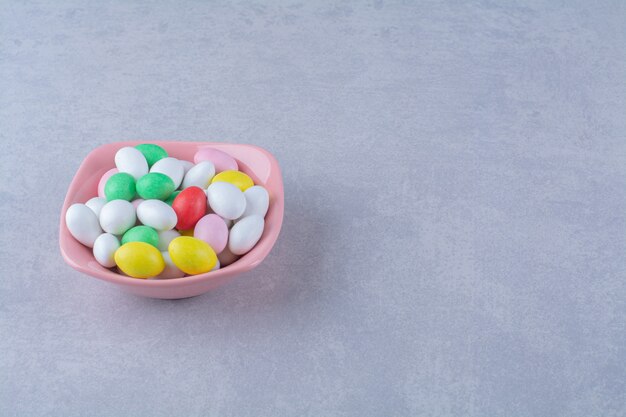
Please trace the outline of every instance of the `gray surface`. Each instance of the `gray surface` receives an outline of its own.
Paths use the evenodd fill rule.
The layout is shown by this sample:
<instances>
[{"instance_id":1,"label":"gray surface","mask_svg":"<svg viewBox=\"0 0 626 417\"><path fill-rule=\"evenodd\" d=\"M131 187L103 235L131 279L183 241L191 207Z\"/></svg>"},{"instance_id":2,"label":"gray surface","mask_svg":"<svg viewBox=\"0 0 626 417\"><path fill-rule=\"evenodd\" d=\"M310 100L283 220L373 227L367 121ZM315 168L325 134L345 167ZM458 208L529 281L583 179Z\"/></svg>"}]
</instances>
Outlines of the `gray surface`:
<instances>
[{"instance_id":1,"label":"gray surface","mask_svg":"<svg viewBox=\"0 0 626 417\"><path fill-rule=\"evenodd\" d=\"M0 7L0 94L1 184L0 415L101 416L126 415L365 416L626 416L626 112L626 39L624 2L537 2L355 3L205 5L200 2L126 5L122 2L41 4L4 1ZM286 215L281 239L263 266L215 292L182 302L140 299L83 276L64 264L57 249L57 223L64 193L82 158L94 147L110 141L135 138L218 140L259 144L275 154L283 167L286 186Z\"/></svg>"}]
</instances>

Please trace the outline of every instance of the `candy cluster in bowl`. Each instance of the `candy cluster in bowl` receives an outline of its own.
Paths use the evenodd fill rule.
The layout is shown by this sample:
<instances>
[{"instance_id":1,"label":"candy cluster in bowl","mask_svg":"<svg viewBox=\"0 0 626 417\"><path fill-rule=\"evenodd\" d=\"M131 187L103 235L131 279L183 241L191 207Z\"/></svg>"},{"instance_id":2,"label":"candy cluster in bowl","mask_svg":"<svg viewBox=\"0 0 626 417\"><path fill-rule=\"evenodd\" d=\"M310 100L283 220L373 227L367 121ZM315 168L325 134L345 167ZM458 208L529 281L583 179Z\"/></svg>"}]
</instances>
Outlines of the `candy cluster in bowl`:
<instances>
[{"instance_id":1,"label":"candy cluster in bowl","mask_svg":"<svg viewBox=\"0 0 626 417\"><path fill-rule=\"evenodd\" d=\"M254 267L264 258L276 239L282 220L283 205L282 182L275 159L264 150L246 145L215 144L205 145L189 143L166 142L129 144L116 149L106 171L95 180L91 175L92 198L80 200L66 198L61 228L61 248L67 262L83 272L110 281L124 280L126 289L139 294L162 298L177 298L196 295L210 289L234 274ZM87 268L79 267L63 245L68 235L93 253ZM167 281L180 283L166 285L172 292L158 287ZM143 282L149 286L141 287L127 281ZM80 186L75 178L70 191ZM232 264L231 273L225 274L226 267ZM247 158L248 164L235 156ZM253 168L265 179L259 179ZM100 266L94 268L93 259ZM186 156L181 158L182 147ZM103 165L100 160L99 171Z\"/></svg>"}]
</instances>

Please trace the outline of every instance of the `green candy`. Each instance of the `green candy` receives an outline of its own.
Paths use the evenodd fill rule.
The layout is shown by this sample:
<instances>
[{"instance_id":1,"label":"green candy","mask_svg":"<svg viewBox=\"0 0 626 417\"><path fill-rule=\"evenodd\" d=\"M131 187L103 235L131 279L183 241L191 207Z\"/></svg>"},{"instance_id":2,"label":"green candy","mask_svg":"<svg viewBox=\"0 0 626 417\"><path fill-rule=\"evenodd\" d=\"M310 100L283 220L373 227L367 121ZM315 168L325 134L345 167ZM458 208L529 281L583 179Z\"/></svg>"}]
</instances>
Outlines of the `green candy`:
<instances>
[{"instance_id":1,"label":"green candy","mask_svg":"<svg viewBox=\"0 0 626 417\"><path fill-rule=\"evenodd\" d=\"M156 230L147 226L141 225L133 227L126 232L122 237L121 241L123 245L130 242L144 242L158 248L159 238L158 234Z\"/></svg>"},{"instance_id":2,"label":"green candy","mask_svg":"<svg viewBox=\"0 0 626 417\"><path fill-rule=\"evenodd\" d=\"M139 150L144 156L147 162L149 167L150 167L159 160L167 157L168 155L166 151L161 147L157 145L153 144L141 144L134 147Z\"/></svg>"},{"instance_id":3,"label":"green candy","mask_svg":"<svg viewBox=\"0 0 626 417\"><path fill-rule=\"evenodd\" d=\"M110 201L118 199L130 201L135 197L136 191L136 187L134 177L127 173L116 173L108 179L105 185L104 191L107 201Z\"/></svg>"},{"instance_id":4,"label":"green candy","mask_svg":"<svg viewBox=\"0 0 626 417\"><path fill-rule=\"evenodd\" d=\"M136 189L139 196L144 199L154 199L165 200L170 196L175 189L175 185L172 179L167 175L160 173L148 173L140 178L137 182Z\"/></svg>"},{"instance_id":5,"label":"green candy","mask_svg":"<svg viewBox=\"0 0 626 417\"><path fill-rule=\"evenodd\" d=\"M168 205L172 206L172 204L177 195L180 194L181 191L174 191L165 201Z\"/></svg>"}]
</instances>

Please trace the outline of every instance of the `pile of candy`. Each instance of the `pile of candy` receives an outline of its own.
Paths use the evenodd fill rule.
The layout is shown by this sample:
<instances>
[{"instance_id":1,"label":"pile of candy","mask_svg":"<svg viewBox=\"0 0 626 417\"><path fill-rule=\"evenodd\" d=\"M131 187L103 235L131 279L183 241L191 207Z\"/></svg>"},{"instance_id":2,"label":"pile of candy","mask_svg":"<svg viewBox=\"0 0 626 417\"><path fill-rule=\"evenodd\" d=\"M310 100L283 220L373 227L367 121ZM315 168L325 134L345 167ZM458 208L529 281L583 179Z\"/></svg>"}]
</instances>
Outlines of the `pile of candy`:
<instances>
[{"instance_id":1,"label":"pile of candy","mask_svg":"<svg viewBox=\"0 0 626 417\"><path fill-rule=\"evenodd\" d=\"M229 265L254 247L262 235L265 226L264 219L269 207L269 194L265 188L255 184L248 175L240 171L236 160L226 153L215 148L205 147L198 150L194 157L194 163L169 157L163 148L154 144L142 144L135 147L122 147L115 155L115 168L105 172L98 185L98 195L85 203L71 204L66 213L66 224L73 237L85 246L92 248L96 261L106 268L118 267L118 272L131 277L161 279L176 278L208 272Z\"/></svg>"}]
</instances>

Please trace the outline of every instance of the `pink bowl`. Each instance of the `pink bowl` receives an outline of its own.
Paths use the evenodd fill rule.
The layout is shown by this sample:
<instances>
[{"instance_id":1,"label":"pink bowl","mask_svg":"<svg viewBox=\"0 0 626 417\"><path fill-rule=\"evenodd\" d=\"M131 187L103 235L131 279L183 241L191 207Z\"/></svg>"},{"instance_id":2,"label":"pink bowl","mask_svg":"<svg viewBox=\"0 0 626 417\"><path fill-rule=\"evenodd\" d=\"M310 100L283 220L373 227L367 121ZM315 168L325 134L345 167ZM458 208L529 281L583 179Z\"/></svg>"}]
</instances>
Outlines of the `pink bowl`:
<instances>
[{"instance_id":1,"label":"pink bowl","mask_svg":"<svg viewBox=\"0 0 626 417\"><path fill-rule=\"evenodd\" d=\"M269 253L276 241L282 225L284 209L284 191L281 173L276 159L267 151L259 147L251 145L204 142L162 142L130 141L113 143L101 146L89 153L79 168L69 188L61 211L59 241L62 256L68 264L77 270L91 276L117 285L124 290L141 296L166 299L175 299L196 296L211 290L229 281L237 275L257 267ZM264 185L270 195L270 206L265 219L265 229L260 240L252 250L232 264L216 271L182 278L165 280L148 280L132 278L115 273L97 263L90 248L85 247L72 237L65 223L65 212L72 203L83 203L97 195L97 188L99 180L104 173L114 167L114 155L121 147L134 146L141 143L154 143L163 147L169 155L181 159L192 161L195 153L201 146L210 146L228 153L237 160L240 170L250 175L256 184Z\"/></svg>"}]
</instances>

